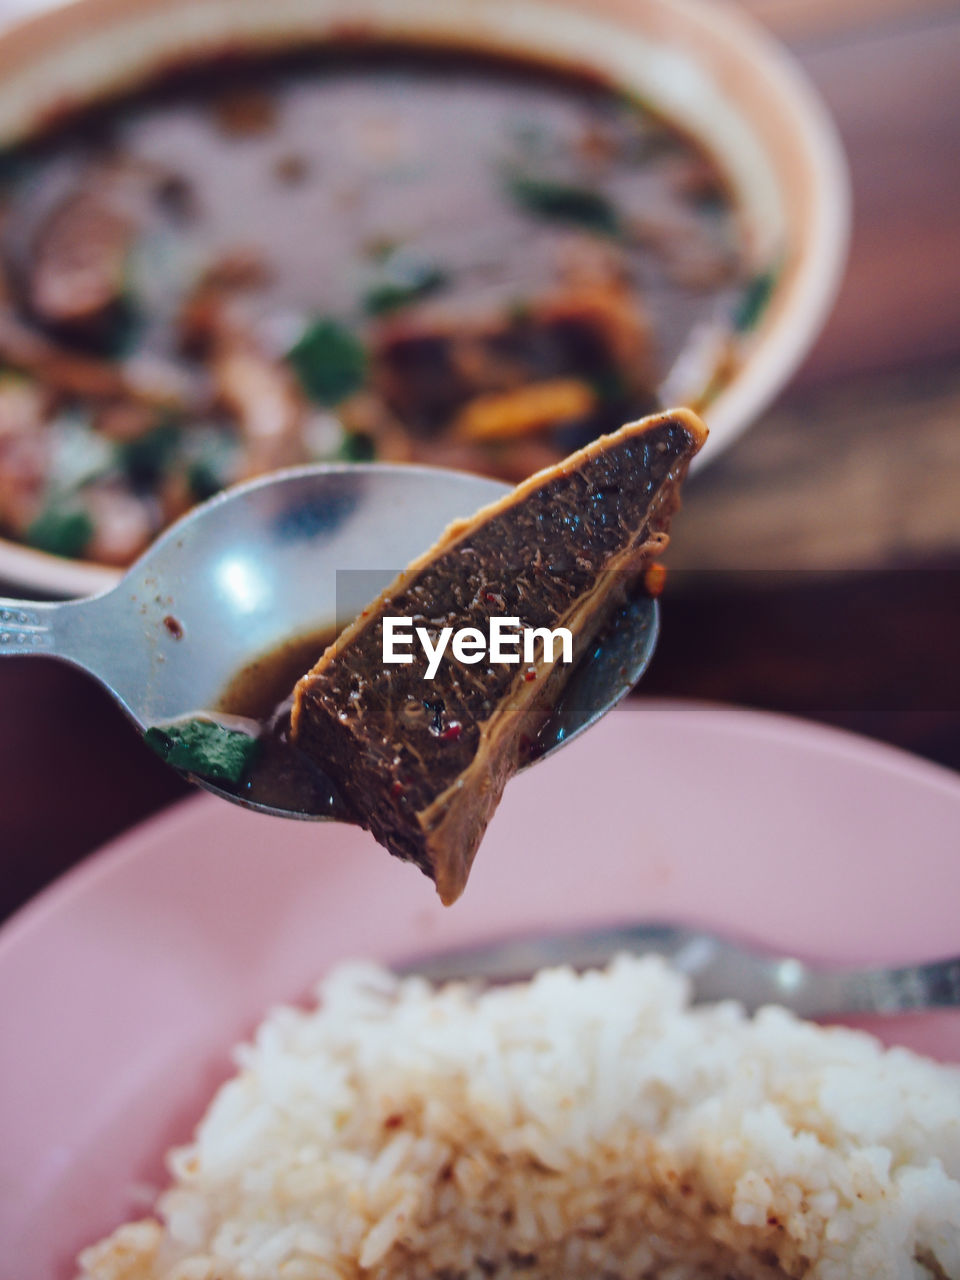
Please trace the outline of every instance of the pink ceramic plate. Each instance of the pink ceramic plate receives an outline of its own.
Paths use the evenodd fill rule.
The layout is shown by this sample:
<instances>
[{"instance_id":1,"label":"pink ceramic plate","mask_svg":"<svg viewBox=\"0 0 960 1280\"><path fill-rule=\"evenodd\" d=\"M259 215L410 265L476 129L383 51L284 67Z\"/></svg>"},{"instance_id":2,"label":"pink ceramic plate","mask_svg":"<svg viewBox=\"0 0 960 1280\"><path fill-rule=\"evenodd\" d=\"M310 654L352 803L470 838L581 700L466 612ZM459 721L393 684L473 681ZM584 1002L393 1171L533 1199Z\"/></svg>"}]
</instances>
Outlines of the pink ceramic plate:
<instances>
[{"instance_id":1,"label":"pink ceramic plate","mask_svg":"<svg viewBox=\"0 0 960 1280\"><path fill-rule=\"evenodd\" d=\"M960 897L960 780L942 770L863 740L776 717L696 706L649 704L618 711L571 749L512 783L487 837L464 900L444 911L418 871L395 862L357 829L292 823L259 817L202 796L134 831L43 895L0 933L0 1275L23 1280L69 1276L76 1250L142 1207L136 1193L162 1177L162 1150L187 1136L215 1084L229 1069L228 1050L274 1002L298 998L332 961L351 955L393 957L520 929L637 918L698 923L817 959L839 962L907 962L945 954L960 948L956 904ZM960 1061L960 1014L886 1023L885 1037Z\"/></svg>"}]
</instances>

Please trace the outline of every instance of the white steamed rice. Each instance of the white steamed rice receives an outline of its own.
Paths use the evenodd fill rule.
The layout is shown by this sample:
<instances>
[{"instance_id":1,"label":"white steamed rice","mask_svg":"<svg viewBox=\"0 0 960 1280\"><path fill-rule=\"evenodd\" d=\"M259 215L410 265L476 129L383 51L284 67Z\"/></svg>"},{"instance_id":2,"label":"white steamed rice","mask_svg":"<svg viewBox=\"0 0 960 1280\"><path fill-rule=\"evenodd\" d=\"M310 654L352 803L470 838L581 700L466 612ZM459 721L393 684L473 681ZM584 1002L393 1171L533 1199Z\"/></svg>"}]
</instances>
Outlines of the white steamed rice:
<instances>
[{"instance_id":1,"label":"white steamed rice","mask_svg":"<svg viewBox=\"0 0 960 1280\"><path fill-rule=\"evenodd\" d=\"M156 1218L123 1227L80 1259L83 1275L102 1280L322 1280L337 1277L524 1277L682 1280L796 1277L836 1280L960 1278L960 1070L883 1047L861 1032L816 1027L773 1007L749 1019L732 1003L690 1009L685 981L659 960L623 958L603 972L544 971L531 983L481 992L398 979L372 966L343 966L322 983L316 1010L276 1009L237 1056L239 1073L217 1093L191 1144L171 1154L172 1187L159 1200Z\"/></svg>"}]
</instances>

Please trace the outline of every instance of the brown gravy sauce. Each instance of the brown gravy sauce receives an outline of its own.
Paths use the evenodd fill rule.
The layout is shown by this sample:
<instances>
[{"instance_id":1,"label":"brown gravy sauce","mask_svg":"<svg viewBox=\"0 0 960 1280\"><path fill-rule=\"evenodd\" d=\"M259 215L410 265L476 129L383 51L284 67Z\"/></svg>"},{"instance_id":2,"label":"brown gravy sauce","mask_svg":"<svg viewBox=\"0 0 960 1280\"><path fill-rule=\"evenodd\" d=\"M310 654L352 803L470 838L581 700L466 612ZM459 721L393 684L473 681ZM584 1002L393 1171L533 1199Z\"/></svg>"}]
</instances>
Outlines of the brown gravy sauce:
<instances>
[{"instance_id":1,"label":"brown gravy sauce","mask_svg":"<svg viewBox=\"0 0 960 1280\"><path fill-rule=\"evenodd\" d=\"M290 737L290 719L293 689L297 681L312 668L336 636L336 628L329 625L315 631L293 637L255 659L237 672L221 695L215 711L257 722L260 728L260 751L243 782L237 786L225 788L254 803L310 816L320 815L333 807L336 787L320 768L293 744ZM346 805L338 797L335 803L339 811Z\"/></svg>"},{"instance_id":2,"label":"brown gravy sauce","mask_svg":"<svg viewBox=\"0 0 960 1280\"><path fill-rule=\"evenodd\" d=\"M297 681L312 668L336 637L336 627L329 625L316 631L293 637L247 664L234 675L219 699L217 710L264 723L272 719L280 706L288 700Z\"/></svg>"}]
</instances>

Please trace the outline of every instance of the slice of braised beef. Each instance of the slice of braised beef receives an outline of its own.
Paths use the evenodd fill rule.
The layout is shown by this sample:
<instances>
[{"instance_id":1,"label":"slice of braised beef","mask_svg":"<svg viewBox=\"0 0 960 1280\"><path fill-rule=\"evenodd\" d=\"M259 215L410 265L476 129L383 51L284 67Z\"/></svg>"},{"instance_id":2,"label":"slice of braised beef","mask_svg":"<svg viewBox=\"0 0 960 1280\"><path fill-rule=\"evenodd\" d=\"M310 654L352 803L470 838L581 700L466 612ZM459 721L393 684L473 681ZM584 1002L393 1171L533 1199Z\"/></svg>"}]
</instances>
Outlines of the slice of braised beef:
<instances>
[{"instance_id":1,"label":"slice of braised beef","mask_svg":"<svg viewBox=\"0 0 960 1280\"><path fill-rule=\"evenodd\" d=\"M128 213L91 190L70 195L49 215L36 236L28 280L29 305L36 316L53 328L96 340L112 327L125 303L126 263L137 229Z\"/></svg>"},{"instance_id":2,"label":"slice of braised beef","mask_svg":"<svg viewBox=\"0 0 960 1280\"><path fill-rule=\"evenodd\" d=\"M504 499L451 526L434 547L402 573L297 684L292 722L295 743L330 774L380 843L433 878L443 903L452 903L463 891L476 850L508 780L519 766L523 742L536 734L572 670L571 664L544 662L542 647L534 663L465 665L446 654L434 679L425 680L426 658L415 640L410 664L388 665L383 662L383 617L405 617L427 630L434 645L442 627L475 627L487 636L491 616L518 617L524 627L569 627L581 654L649 561L662 552L686 467L705 439L706 430L693 413L679 410L631 424L527 480Z\"/></svg>"},{"instance_id":3,"label":"slice of braised beef","mask_svg":"<svg viewBox=\"0 0 960 1280\"><path fill-rule=\"evenodd\" d=\"M533 300L525 306L481 318L425 309L384 323L375 337L372 351L374 385L413 437L434 440L456 425L478 397L514 392L529 385L549 384L559 379L579 381L594 393L594 407L575 422L582 443L610 429L609 408L615 407L617 424L623 421L622 409L656 400L650 331L637 300L617 285L576 286ZM540 432L570 426L568 418L560 417L537 424Z\"/></svg>"}]
</instances>

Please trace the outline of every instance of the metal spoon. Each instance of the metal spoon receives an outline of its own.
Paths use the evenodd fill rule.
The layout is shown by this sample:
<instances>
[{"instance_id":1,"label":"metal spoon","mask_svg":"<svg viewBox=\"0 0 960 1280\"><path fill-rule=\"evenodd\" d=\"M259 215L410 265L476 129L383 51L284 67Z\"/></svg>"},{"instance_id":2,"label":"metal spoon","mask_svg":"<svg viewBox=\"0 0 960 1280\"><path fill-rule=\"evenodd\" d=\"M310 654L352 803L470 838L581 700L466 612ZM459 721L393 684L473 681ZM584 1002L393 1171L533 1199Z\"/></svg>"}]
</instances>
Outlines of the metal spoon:
<instances>
[{"instance_id":1,"label":"metal spoon","mask_svg":"<svg viewBox=\"0 0 960 1280\"><path fill-rule=\"evenodd\" d=\"M831 969L814 967L792 957L776 956L745 948L711 934L663 924L634 924L506 940L439 954L397 966L399 973L421 975L435 982L472 980L502 982L526 979L541 968L562 965L580 969L602 967L620 952L662 954L691 979L696 1002L737 999L749 1012L769 1003L781 1005L804 1017L828 1017L861 1014L885 1014L960 1007L960 957L911 966L865 969Z\"/></svg>"},{"instance_id":2,"label":"metal spoon","mask_svg":"<svg viewBox=\"0 0 960 1280\"><path fill-rule=\"evenodd\" d=\"M341 464L299 468L269 476L231 490L194 509L158 539L113 588L101 595L62 604L0 599L0 655L50 656L84 669L108 689L141 731L199 711L215 709L233 675L288 640L350 621L410 561L428 548L451 522L502 496L510 486L474 475L425 467ZM643 595L625 605L603 642L572 674L563 696L533 748L531 762L542 758L589 727L628 692L649 664L659 631L657 603ZM289 817L357 821L331 787L307 812L262 804L197 776L192 779L208 790L249 808Z\"/></svg>"}]
</instances>

